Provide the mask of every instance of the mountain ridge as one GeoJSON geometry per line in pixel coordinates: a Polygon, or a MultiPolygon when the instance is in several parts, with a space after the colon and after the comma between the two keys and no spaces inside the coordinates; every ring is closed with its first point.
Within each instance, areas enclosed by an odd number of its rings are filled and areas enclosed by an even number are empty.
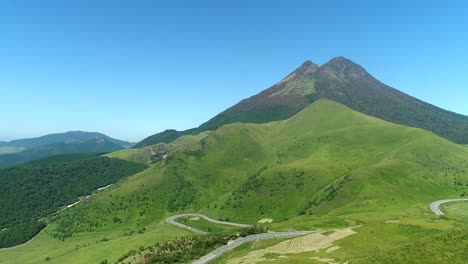
{"type": "Polygon", "coordinates": [[[319,66],[308,60],[277,83],[255,95],[245,99],[230,107],[198,127],[183,131],[167,130],[148,137],[134,146],[135,148],[161,143],[167,143],[182,135],[195,134],[208,130],[213,130],[223,125],[237,122],[252,123],[264,123],[272,121],[287,119],[302,109],[321,98],[326,98],[343,104],[357,111],[394,123],[426,129],[455,142],[463,144],[468,143],[468,117],[435,106],[406,94],[379,81],[370,74],[360,65],[340,55],[319,66]]]}
{"type": "Polygon", "coordinates": [[[78,131],[68,131],[61,133],[54,133],[32,138],[18,139],[7,142],[0,142],[0,146],[22,147],[29,148],[34,148],[56,143],[71,141],[79,141],[83,142],[95,138],[105,138],[110,141],[122,147],[126,148],[131,147],[133,143],[113,138],[106,135],[98,132],[78,131]]]}
{"type": "Polygon", "coordinates": [[[59,142],[28,149],[19,152],[8,154],[4,154],[0,155],[0,168],[15,165],[56,155],[65,154],[94,153],[103,153],[112,152],[124,149],[124,148],[112,142],[104,137],[99,137],[83,141],[75,141],[59,142]]]}

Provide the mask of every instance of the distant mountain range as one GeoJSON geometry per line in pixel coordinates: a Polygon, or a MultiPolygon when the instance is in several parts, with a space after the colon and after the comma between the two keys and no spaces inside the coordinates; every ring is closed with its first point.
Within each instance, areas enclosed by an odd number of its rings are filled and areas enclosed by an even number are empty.
{"type": "Polygon", "coordinates": [[[214,117],[199,127],[183,131],[167,130],[151,136],[136,144],[135,148],[147,146],[163,142],[167,143],[182,135],[193,135],[208,130],[214,130],[224,125],[238,122],[247,123],[262,123],[287,119],[317,100],[324,98],[339,102],[357,111],[391,122],[425,129],[457,143],[468,144],[468,117],[445,110],[424,102],[388,86],[374,78],[361,66],[343,57],[337,57],[319,67],[310,61],[306,62],[278,83],[254,96],[243,100],[214,117]]]}
{"type": "Polygon", "coordinates": [[[35,148],[56,143],[78,143],[87,141],[92,139],[101,138],[107,139],[109,141],[124,148],[132,147],[134,143],[129,142],[112,138],[104,134],[96,132],[72,131],[63,133],[56,133],[34,138],[21,139],[15,140],[8,142],[0,142],[0,146],[18,147],[31,148],[35,148]]]}
{"type": "Polygon", "coordinates": [[[101,133],[93,132],[71,131],[71,132],[51,134],[35,138],[21,139],[8,142],[0,142],[0,167],[4,167],[12,165],[18,164],[51,156],[61,154],[94,153],[102,153],[111,152],[131,147],[133,143],[112,138],[101,133]]]}

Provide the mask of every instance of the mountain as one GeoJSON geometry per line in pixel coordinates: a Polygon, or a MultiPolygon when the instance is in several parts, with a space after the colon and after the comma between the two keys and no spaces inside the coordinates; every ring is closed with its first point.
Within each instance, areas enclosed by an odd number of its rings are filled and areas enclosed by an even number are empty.
{"type": "Polygon", "coordinates": [[[12,147],[0,146],[0,155],[3,154],[8,154],[20,152],[26,150],[26,148],[20,147],[12,147]]]}
{"type": "Polygon", "coordinates": [[[424,102],[388,86],[382,83],[373,77],[361,66],[343,57],[337,57],[320,66],[306,60],[306,62],[278,83],[254,96],[243,100],[196,128],[183,131],[167,130],[149,137],[135,145],[136,148],[155,144],[163,142],[167,143],[182,135],[197,134],[203,131],[216,129],[223,125],[239,122],[248,123],[262,123],[287,119],[317,100],[324,98],[339,102],[355,110],[393,123],[426,129],[457,143],[468,144],[468,117],[442,109],[424,102]]]}
{"type": "Polygon", "coordinates": [[[121,140],[115,139],[103,134],[95,132],[69,131],[70,132],[50,134],[43,136],[35,138],[21,139],[15,140],[8,142],[4,142],[3,146],[18,147],[22,147],[30,149],[32,148],[36,148],[57,143],[78,143],[87,141],[98,138],[103,138],[111,142],[124,148],[132,147],[133,143],[121,140]]]}
{"type": "MultiPolygon", "coordinates": [[[[64,154],[91,153],[104,153],[111,152],[123,149],[124,148],[112,142],[106,138],[99,137],[83,141],[76,140],[51,144],[24,150],[16,153],[0,155],[0,167],[4,167],[44,158],[55,155],[64,154]]],[[[28,141],[30,146],[34,144],[39,144],[36,142],[28,141]]]]}
{"type": "MultiPolygon", "coordinates": [[[[118,158],[153,163],[148,169],[130,177],[111,189],[96,195],[89,201],[65,211],[42,233],[32,242],[18,249],[2,251],[2,258],[14,261],[15,254],[21,256],[26,264],[43,261],[46,252],[55,264],[72,260],[77,263],[95,263],[105,259],[114,263],[123,255],[158,242],[190,234],[165,222],[166,217],[183,212],[201,212],[212,217],[242,223],[254,224],[263,219],[271,219],[270,230],[276,231],[297,230],[332,230],[345,227],[356,227],[356,233],[348,240],[340,241],[339,258],[346,260],[369,256],[379,247],[386,249],[400,245],[402,240],[411,241],[449,229],[455,224],[450,219],[438,218],[428,212],[428,204],[435,200],[468,194],[468,148],[449,141],[425,130],[399,125],[357,112],[342,104],[326,99],[320,99],[288,119],[263,124],[239,123],[222,126],[214,131],[195,136],[184,136],[171,143],[136,149],[126,149],[107,155],[118,158]]],[[[311,256],[306,254],[301,263],[307,263],[311,256]]],[[[322,252],[328,258],[335,253],[322,252]]]]}

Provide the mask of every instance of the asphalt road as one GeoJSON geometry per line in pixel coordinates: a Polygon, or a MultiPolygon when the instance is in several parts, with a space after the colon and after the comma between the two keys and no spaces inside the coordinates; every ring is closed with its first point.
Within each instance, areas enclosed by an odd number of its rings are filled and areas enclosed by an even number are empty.
{"type": "Polygon", "coordinates": [[[196,261],[192,262],[192,264],[204,264],[239,246],[247,242],[259,240],[262,240],[278,238],[291,238],[305,235],[310,234],[317,231],[293,231],[291,232],[274,232],[259,234],[257,234],[239,238],[226,245],[225,245],[214,250],[196,261]]]}
{"type": "Polygon", "coordinates": [[[445,214],[441,211],[440,206],[441,205],[445,203],[461,201],[468,201],[468,199],[442,199],[444,200],[439,200],[431,203],[429,206],[430,210],[437,215],[443,215],[445,214]]]}
{"type": "Polygon", "coordinates": [[[184,217],[199,217],[213,223],[218,224],[233,226],[242,228],[251,227],[252,225],[234,223],[230,222],[216,220],[209,217],[205,215],[194,213],[190,213],[186,214],[180,214],[172,216],[165,220],[169,223],[196,233],[204,235],[208,234],[207,232],[188,226],[175,221],[175,219],[181,218],[184,217]]]}
{"type": "MultiPolygon", "coordinates": [[[[310,234],[317,231],[292,231],[290,232],[272,232],[252,235],[244,237],[240,237],[226,245],[223,246],[216,249],[199,259],[192,263],[195,264],[202,264],[207,263],[215,258],[219,257],[226,252],[231,250],[247,242],[259,240],[271,239],[278,238],[291,238],[305,235],[310,234]]],[[[244,228],[253,226],[251,225],[229,222],[216,220],[204,215],[195,213],[193,214],[181,214],[172,216],[166,219],[167,222],[173,225],[189,230],[198,234],[204,235],[208,234],[208,233],[198,229],[176,222],[175,219],[189,216],[202,218],[208,221],[213,223],[232,226],[244,228]]]]}

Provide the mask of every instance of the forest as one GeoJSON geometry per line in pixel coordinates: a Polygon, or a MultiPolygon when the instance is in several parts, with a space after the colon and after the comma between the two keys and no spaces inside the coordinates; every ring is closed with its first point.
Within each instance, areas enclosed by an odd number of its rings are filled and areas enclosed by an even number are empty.
{"type": "Polygon", "coordinates": [[[32,238],[46,226],[46,222],[43,218],[57,212],[60,208],[78,201],[78,198],[89,195],[98,188],[114,183],[125,177],[132,175],[145,169],[145,165],[127,161],[99,156],[95,154],[61,155],[0,170],[0,218],[0,247],[9,247],[23,243],[32,238]]]}

